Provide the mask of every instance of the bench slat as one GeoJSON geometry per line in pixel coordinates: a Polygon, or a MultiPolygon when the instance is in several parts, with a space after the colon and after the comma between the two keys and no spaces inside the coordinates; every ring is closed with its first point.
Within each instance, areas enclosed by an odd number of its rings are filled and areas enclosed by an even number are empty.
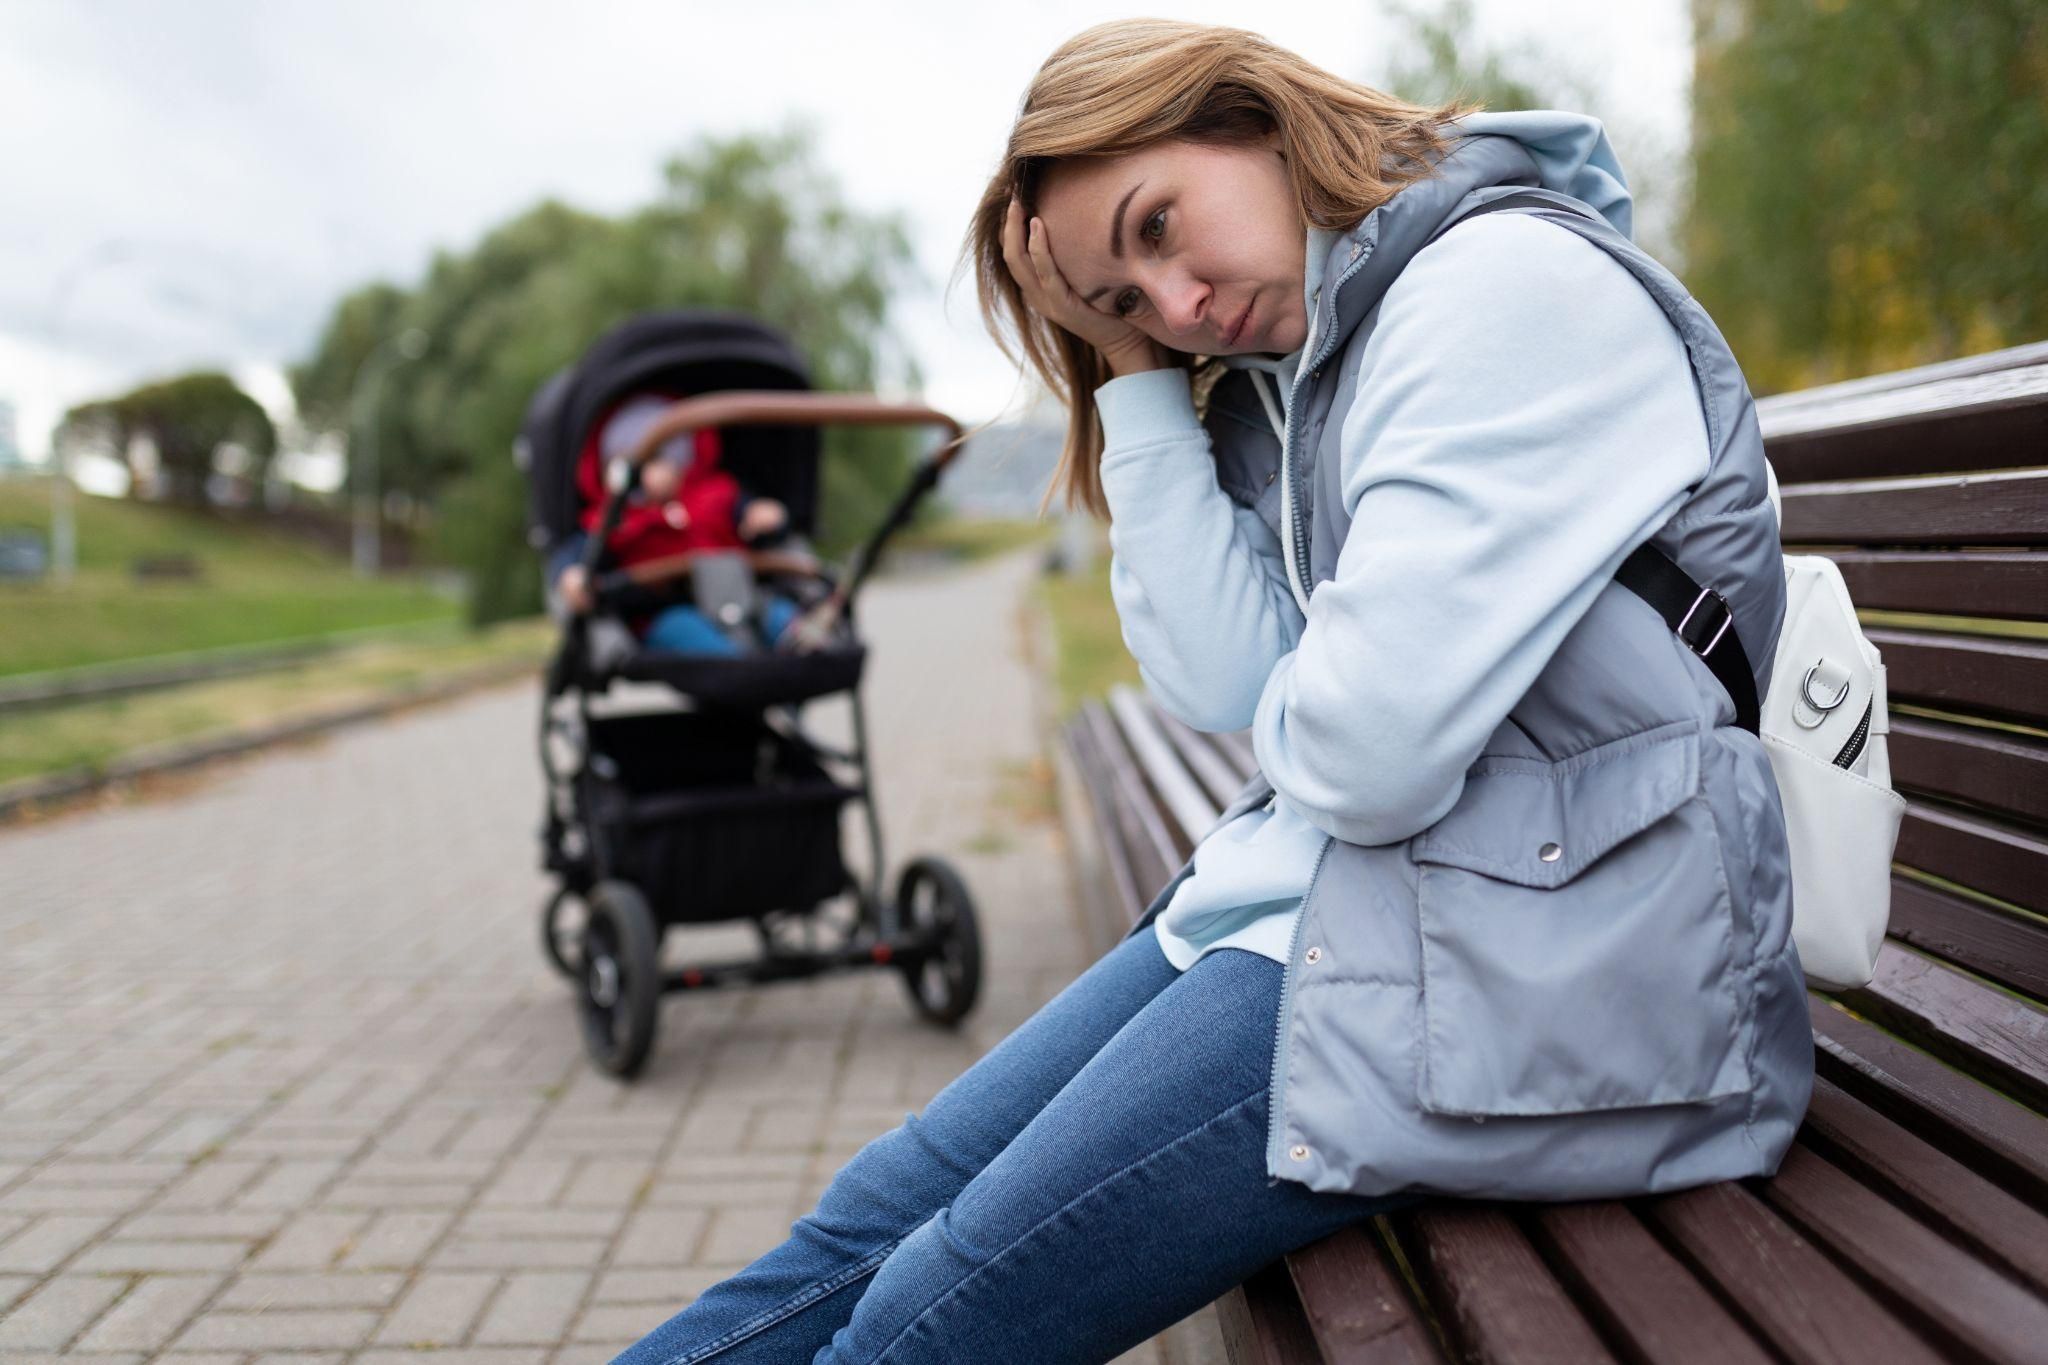
{"type": "Polygon", "coordinates": [[[1759,424],[1771,463],[1782,481],[1794,482],[1821,478],[1995,468],[2039,463],[2048,433],[2048,366],[2021,364],[1850,392],[1816,393],[1794,402],[1765,401],[1758,405],[1759,424]]]}
{"type": "Polygon", "coordinates": [[[1910,801],[1902,821],[1894,857],[1897,862],[2038,913],[2048,913],[2048,839],[2002,822],[1921,801],[1910,801]]]}
{"type": "MultiPolygon", "coordinates": [[[[1788,544],[1923,546],[2038,545],[2048,540],[2048,470],[2029,470],[1935,478],[1828,482],[1781,488],[1781,538],[1788,544]]],[[[2043,445],[2036,445],[2031,463],[2038,462],[2043,445]]]]}
{"type": "Polygon", "coordinates": [[[1091,727],[1078,723],[1068,730],[1068,746],[1097,815],[1096,826],[1112,885],[1111,892],[1124,925],[1134,922],[1146,903],[1145,892],[1139,887],[1124,840],[1115,823],[1115,789],[1096,746],[1091,727]]]}
{"type": "Polygon", "coordinates": [[[1779,417],[1800,409],[1833,408],[1844,400],[1970,376],[2048,364],[2048,341],[2023,344],[1915,367],[1870,375],[1758,398],[1756,406],[1762,428],[1767,432],[1779,417]]]}
{"type": "Polygon", "coordinates": [[[1794,1144],[1775,1178],[1761,1185],[1766,1199],[1813,1239],[1828,1246],[1901,1307],[1960,1351],[1994,1361],[2034,1360],[2048,1343],[2048,1307],[2019,1285],[1973,1260],[1967,1253],[1802,1145],[1794,1144]]]}
{"type": "MultiPolygon", "coordinates": [[[[2031,551],[1973,553],[1951,552],[1905,552],[1838,549],[1824,552],[1835,562],[1857,608],[2034,621],[2048,619],[2048,554],[2031,551]]],[[[1787,545],[1786,553],[1802,553],[1801,547],[1787,545]]]]}
{"type": "Polygon", "coordinates": [[[1248,781],[1258,766],[1251,742],[1250,731],[1246,730],[1213,735],[1220,749],[1235,765],[1242,781],[1248,781]]]}
{"type": "Polygon", "coordinates": [[[1512,1217],[1500,1208],[1485,1206],[1441,1206],[1393,1215],[1392,1226],[1412,1269],[1436,1302],[1445,1328],[1465,1360],[1512,1361],[1519,1365],[1584,1365],[1615,1360],[1599,1336],[1558,1282],[1512,1217]]]}
{"type": "Polygon", "coordinates": [[[1643,1215],[1670,1236],[1686,1255],[1719,1285],[1724,1296],[1796,1365],[1935,1365],[1941,1358],[1889,1310],[1739,1184],[1726,1182],[1642,1202],[1643,1215]]]}
{"type": "Polygon", "coordinates": [[[2048,1014],[2022,1000],[1987,989],[1947,967],[1888,942],[1880,950],[1873,979],[1867,986],[1842,996],[1851,1007],[2013,1095],[2036,1109],[2048,1107],[2048,1014]]]}
{"type": "Polygon", "coordinates": [[[1428,1325],[1381,1248],[1373,1222],[1352,1226],[1288,1255],[1284,1262],[1324,1361],[1331,1365],[1430,1365],[1443,1359],[1428,1325]]]}
{"type": "Polygon", "coordinates": [[[1833,1163],[1881,1186],[1922,1218],[1945,1227],[1950,1234],[2037,1288],[2048,1289],[2048,1217],[1997,1187],[1992,1182],[1862,1103],[1824,1078],[1817,1078],[1802,1140],[1812,1145],[1833,1163]]]}
{"type": "Polygon", "coordinates": [[[1109,705],[1140,768],[1177,824],[1177,843],[1188,851],[1216,819],[1220,811],[1189,775],[1154,717],[1155,713],[1147,698],[1127,685],[1116,685],[1109,692],[1109,705]]]}
{"type": "Polygon", "coordinates": [[[1809,1013],[1816,1035],[1819,1074],[1971,1167],[1986,1170],[1995,1181],[2039,1205],[2048,1204],[2048,1120],[1904,1043],[1820,997],[1809,997],[1809,1013]]]}
{"type": "Polygon", "coordinates": [[[1632,1356],[1648,1362],[1712,1360],[1718,1365],[1768,1365],[1774,1358],[1761,1347],[1676,1257],[1621,1203],[1601,1203],[1540,1206],[1533,1214],[1537,1237],[1579,1301],[1592,1307],[1602,1325],[1632,1356]]]}
{"type": "Polygon", "coordinates": [[[2036,999],[2048,998],[2048,923],[2009,914],[1896,873],[1893,877],[1889,935],[1926,952],[1946,959],[2036,999]]]}
{"type": "Polygon", "coordinates": [[[1892,717],[1888,746],[1896,787],[1974,805],[2037,825],[2048,825],[2048,742],[2012,733],[1978,729],[1906,716],[1892,717]]]}
{"type": "Polygon", "coordinates": [[[2039,723],[2048,720],[2048,646],[2025,641],[1870,628],[1864,634],[1880,651],[1887,673],[1887,687],[1890,700],[2039,723]]]}
{"type": "Polygon", "coordinates": [[[1234,799],[1246,780],[1210,741],[1210,737],[1196,731],[1155,704],[1150,709],[1159,726],[1173,744],[1176,752],[1220,810],[1234,799]]]}
{"type": "Polygon", "coordinates": [[[1236,1365],[1325,1365],[1284,1265],[1277,1260],[1260,1269],[1215,1302],[1220,1331],[1230,1360],[1236,1365]]]}
{"type": "Polygon", "coordinates": [[[1137,884],[1156,889],[1163,886],[1177,868],[1179,856],[1166,827],[1125,747],[1121,736],[1107,712],[1100,707],[1084,708],[1083,715],[1116,795],[1110,810],[1122,831],[1137,884]]]}

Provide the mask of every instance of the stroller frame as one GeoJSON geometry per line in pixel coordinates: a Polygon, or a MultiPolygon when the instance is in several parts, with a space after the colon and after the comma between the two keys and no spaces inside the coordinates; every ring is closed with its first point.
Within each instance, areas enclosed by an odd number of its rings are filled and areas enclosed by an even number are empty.
{"type": "MultiPolygon", "coordinates": [[[[864,648],[795,656],[788,668],[800,670],[806,657],[849,666],[842,685],[811,680],[768,705],[705,698],[681,681],[593,661],[590,615],[572,614],[549,672],[541,711],[540,756],[547,787],[543,865],[561,881],[542,913],[543,948],[556,966],[577,980],[585,1045],[600,1068],[628,1078],[646,1062],[665,994],[802,979],[851,968],[889,966],[901,973],[916,1013],[938,1025],[953,1026],[972,1008],[980,982],[980,946],[972,902],[958,873],[936,857],[911,860],[890,896],[860,679],[864,648]],[[777,790],[731,783],[698,794],[687,790],[630,794],[633,764],[600,744],[601,734],[649,721],[712,733],[737,728],[754,747],[756,769],[771,755],[777,790]],[[755,867],[781,866],[784,891],[759,892],[727,879],[741,907],[728,914],[678,913],[668,886],[637,886],[628,873],[638,827],[683,837],[665,865],[724,854],[755,867]],[[660,967],[660,944],[668,926],[752,920],[763,949],[760,957],[660,967]],[[662,681],[694,703],[687,710],[599,711],[592,704],[622,678],[662,681]],[[801,705],[844,691],[851,705],[852,746],[836,749],[803,729],[801,705]],[[841,809],[848,800],[862,805],[868,857],[864,882],[840,858],[841,809]],[[836,942],[815,943],[824,904],[851,891],[855,917],[836,942]],[[803,924],[803,949],[778,943],[772,920],[782,914],[803,924]],[[773,857],[768,845],[787,837],[812,853],[813,863],[773,857]],[[565,909],[579,899],[588,911],[581,929],[564,926],[565,909]],[[723,835],[695,834],[690,825],[722,822],[723,835]]],[[[885,549],[960,450],[961,426],[933,408],[861,395],[729,390],[678,400],[607,473],[605,504],[581,557],[602,606],[687,580],[695,554],[685,553],[600,578],[594,574],[638,469],[677,432],[722,426],[936,425],[947,439],[924,461],[840,577],[803,551],[748,551],[755,573],[806,582],[811,604],[792,631],[813,646],[852,635],[856,595],[885,549]]],[[[714,678],[727,661],[698,661],[693,676],[714,678]]]]}

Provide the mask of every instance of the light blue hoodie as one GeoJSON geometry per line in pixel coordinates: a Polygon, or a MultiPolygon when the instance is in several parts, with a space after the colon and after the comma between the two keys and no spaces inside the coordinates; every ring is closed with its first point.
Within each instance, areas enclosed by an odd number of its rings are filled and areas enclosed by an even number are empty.
{"type": "MultiPolygon", "coordinates": [[[[1276,798],[1212,833],[1155,926],[1163,951],[1182,970],[1210,949],[1236,946],[1285,962],[1294,920],[1327,836],[1370,845],[1403,840],[1436,822],[1457,800],[1466,767],[1628,554],[1666,520],[1709,469],[1708,436],[1683,343],[1662,310],[1620,264],[1576,235],[1515,213],[1465,223],[1416,255],[1362,326],[1372,329],[1342,436],[1341,486],[1354,523],[1336,574],[1304,608],[1272,511],[1224,495],[1182,371],[1162,370],[1115,379],[1095,392],[1106,438],[1101,480],[1113,516],[1111,585],[1126,643],[1160,704],[1197,729],[1252,729],[1254,749],[1276,798]],[[1286,723],[1290,696],[1338,680],[1354,703],[1343,731],[1298,735],[1286,723]],[[1410,676],[1398,640],[1445,638],[1428,677],[1410,676]]],[[[1579,114],[1531,111],[1468,116],[1463,132],[1512,136],[1538,160],[1543,186],[1578,197],[1627,234],[1632,210],[1623,175],[1599,121],[1579,114]]],[[[1333,234],[1310,231],[1303,299],[1312,318],[1333,234]]],[[[1283,403],[1301,352],[1289,357],[1232,357],[1235,366],[1268,371],[1283,403]]]]}

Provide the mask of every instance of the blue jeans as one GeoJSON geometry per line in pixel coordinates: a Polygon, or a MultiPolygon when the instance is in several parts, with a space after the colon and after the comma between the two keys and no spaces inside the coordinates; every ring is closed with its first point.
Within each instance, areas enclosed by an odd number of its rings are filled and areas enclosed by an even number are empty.
{"type": "MultiPolygon", "coordinates": [[[[739,647],[700,610],[692,606],[672,606],[664,609],[655,616],[642,641],[649,649],[668,652],[725,655],[739,655],[739,647]]],[[[765,599],[757,629],[763,645],[770,645],[800,612],[795,603],[784,597],[771,595],[765,599]]]]}
{"type": "Polygon", "coordinates": [[[615,1365],[799,1365],[1105,1362],[1216,1299],[1261,1266],[1354,1221],[1411,1201],[1316,1192],[1266,1175],[1264,1156],[1281,964],[1241,949],[1217,949],[1177,974],[1149,930],[1126,938],[904,1123],[856,1152],[784,1243],[718,1285],[616,1359],[615,1365]]]}

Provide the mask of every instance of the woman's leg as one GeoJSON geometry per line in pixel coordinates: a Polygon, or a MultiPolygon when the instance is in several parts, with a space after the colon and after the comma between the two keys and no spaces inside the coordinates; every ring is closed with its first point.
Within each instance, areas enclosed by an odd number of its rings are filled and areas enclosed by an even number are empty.
{"type": "Polygon", "coordinates": [[[940,1092],[919,1114],[863,1147],[842,1167],[812,1213],[795,1222],[790,1239],[717,1286],[617,1359],[630,1365],[676,1365],[710,1359],[722,1365],[773,1365],[808,1361],[846,1324],[875,1270],[903,1237],[932,1218],[1038,1114],[1125,1024],[1177,976],[1149,931],[1124,940],[940,1092]]]}
{"type": "Polygon", "coordinates": [[[846,1325],[814,1359],[816,1365],[912,1365],[1023,1361],[1044,1365],[1107,1361],[1213,1300],[1275,1257],[1359,1219],[1408,1201],[1313,1192],[1298,1183],[1268,1180],[1264,1163],[1269,1087],[1282,965],[1249,952],[1226,948],[1203,957],[1141,1010],[950,1204],[910,1234],[883,1261],[846,1325]]]}

